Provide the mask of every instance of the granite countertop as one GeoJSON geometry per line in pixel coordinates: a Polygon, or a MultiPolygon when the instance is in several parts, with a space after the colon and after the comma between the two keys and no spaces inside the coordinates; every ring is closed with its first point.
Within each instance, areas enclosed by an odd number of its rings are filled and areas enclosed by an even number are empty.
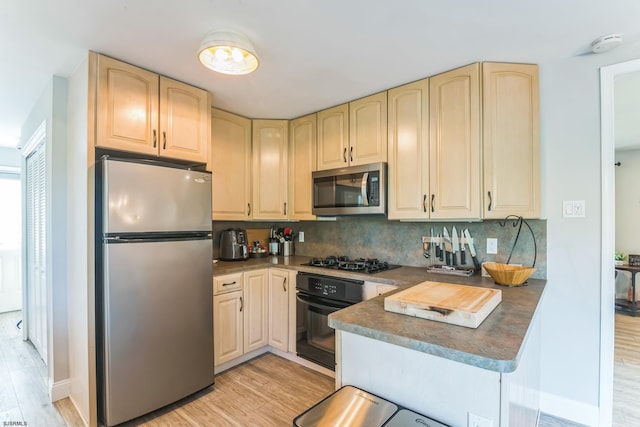
{"type": "Polygon", "coordinates": [[[283,257],[270,257],[231,262],[221,261],[214,264],[214,276],[270,267],[284,268],[399,286],[399,291],[427,280],[500,289],[502,293],[502,301],[478,328],[470,328],[384,311],[384,298],[391,293],[362,302],[333,313],[329,317],[329,324],[332,328],[372,338],[381,341],[486,369],[499,372],[508,373],[516,370],[534,316],[538,315],[540,303],[543,296],[546,280],[530,279],[527,286],[507,287],[496,285],[492,279],[479,276],[465,277],[427,273],[426,268],[414,267],[403,267],[371,275],[367,274],[324,269],[299,265],[309,261],[310,257],[301,256],[283,257]]]}

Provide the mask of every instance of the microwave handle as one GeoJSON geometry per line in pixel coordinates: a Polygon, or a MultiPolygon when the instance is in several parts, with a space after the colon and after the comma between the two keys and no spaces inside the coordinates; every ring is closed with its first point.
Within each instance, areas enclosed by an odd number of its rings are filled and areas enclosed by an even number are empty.
{"type": "Polygon", "coordinates": [[[362,176],[361,188],[361,192],[363,204],[363,206],[369,206],[367,187],[369,172],[364,172],[362,176]]]}

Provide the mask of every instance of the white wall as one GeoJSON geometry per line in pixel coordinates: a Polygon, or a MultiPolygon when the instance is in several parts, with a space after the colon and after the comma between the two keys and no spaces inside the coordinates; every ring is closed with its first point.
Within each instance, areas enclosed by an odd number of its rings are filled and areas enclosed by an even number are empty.
{"type": "Polygon", "coordinates": [[[625,254],[636,254],[640,255],[640,150],[633,150],[629,151],[617,151],[615,157],[616,162],[621,162],[620,166],[616,167],[615,181],[616,189],[616,244],[615,246],[616,250],[625,254]]]}
{"type": "MultiPolygon", "coordinates": [[[[621,162],[621,165],[615,168],[615,209],[616,215],[615,220],[616,224],[615,235],[615,250],[626,255],[633,254],[640,255],[640,150],[632,150],[628,151],[616,151],[615,162],[621,162]]],[[[631,273],[625,272],[619,272],[616,279],[616,298],[627,298],[631,281],[631,273]]]]}
{"type": "Polygon", "coordinates": [[[87,425],[95,422],[95,418],[91,414],[92,399],[95,400],[95,394],[92,390],[90,379],[94,368],[95,351],[91,351],[90,335],[89,312],[93,304],[93,239],[88,228],[88,217],[93,214],[93,193],[88,194],[88,178],[89,172],[87,167],[88,133],[87,125],[88,119],[88,61],[86,58],[77,68],[69,79],[68,108],[67,174],[68,178],[68,203],[67,207],[68,239],[67,251],[68,261],[68,303],[69,357],[71,388],[70,398],[87,425]]]}
{"type": "Polygon", "coordinates": [[[542,411],[590,425],[598,424],[600,311],[601,198],[600,129],[600,67],[640,58],[640,43],[635,43],[601,55],[589,55],[540,64],[541,122],[545,209],[547,220],[547,233],[548,283],[542,317],[542,362],[541,367],[542,411]],[[562,219],[562,200],[586,200],[586,219],[562,219]]]}
{"type": "Polygon", "coordinates": [[[0,166],[6,166],[10,167],[21,168],[22,164],[22,158],[19,150],[15,148],[9,147],[0,147],[0,166]]]}
{"type": "Polygon", "coordinates": [[[22,140],[21,145],[26,143],[43,121],[46,122],[47,149],[46,154],[47,182],[47,246],[48,294],[47,301],[50,306],[48,319],[49,387],[52,400],[57,400],[66,396],[68,392],[66,384],[69,376],[67,322],[66,285],[67,279],[66,268],[66,122],[67,84],[65,78],[53,77],[51,82],[44,91],[21,129],[22,140]]]}

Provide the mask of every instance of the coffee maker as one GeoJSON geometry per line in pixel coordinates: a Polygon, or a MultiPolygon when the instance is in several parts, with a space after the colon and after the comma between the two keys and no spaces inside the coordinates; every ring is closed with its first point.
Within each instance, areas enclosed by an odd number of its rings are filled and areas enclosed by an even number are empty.
{"type": "Polygon", "coordinates": [[[244,260],[249,258],[247,235],[246,230],[242,229],[234,229],[232,228],[221,231],[220,242],[219,259],[227,261],[244,260]]]}

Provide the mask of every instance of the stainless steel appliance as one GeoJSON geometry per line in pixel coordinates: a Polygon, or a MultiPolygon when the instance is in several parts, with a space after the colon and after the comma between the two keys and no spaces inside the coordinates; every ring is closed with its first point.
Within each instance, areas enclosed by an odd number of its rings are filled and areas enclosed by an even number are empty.
{"type": "Polygon", "coordinates": [[[319,215],[382,214],[386,214],[386,162],[365,165],[312,172],[313,190],[313,199],[312,214],[319,215]]]}
{"type": "Polygon", "coordinates": [[[303,323],[296,340],[296,351],[298,356],[309,360],[332,370],[335,370],[335,331],[328,326],[328,315],[334,312],[364,300],[364,281],[347,279],[299,272],[296,280],[297,298],[297,312],[301,314],[303,323]]]}
{"type": "Polygon", "coordinates": [[[350,385],[345,385],[298,416],[293,421],[293,427],[326,427],[330,426],[353,427],[405,427],[410,426],[449,427],[425,416],[412,411],[371,393],[350,385]]]}
{"type": "Polygon", "coordinates": [[[245,260],[249,258],[247,234],[245,229],[228,229],[221,231],[220,240],[220,248],[219,259],[229,261],[240,260],[245,260]]]}
{"type": "Polygon", "coordinates": [[[214,383],[213,358],[212,252],[211,191],[211,173],[192,171],[155,163],[112,159],[106,158],[96,164],[96,223],[98,231],[96,250],[96,328],[98,403],[98,415],[101,423],[110,426],[122,423],[181,399],[214,383]]]}

